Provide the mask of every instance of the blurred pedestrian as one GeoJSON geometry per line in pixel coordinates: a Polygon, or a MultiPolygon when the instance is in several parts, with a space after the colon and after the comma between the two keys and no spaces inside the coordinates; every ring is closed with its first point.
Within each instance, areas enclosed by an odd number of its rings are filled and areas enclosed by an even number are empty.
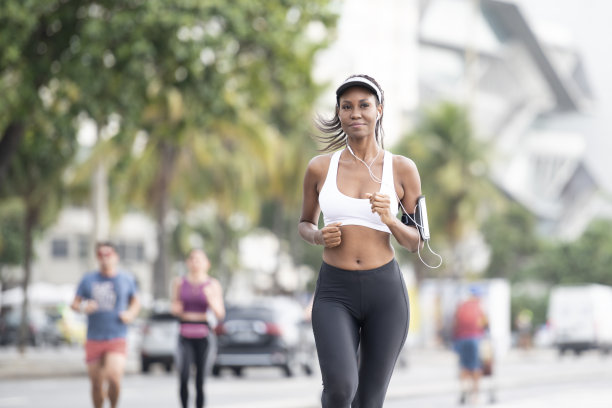
{"type": "Polygon", "coordinates": [[[222,320],[225,315],[222,287],[217,280],[209,276],[210,262],[204,251],[200,249],[191,249],[186,262],[188,271],[186,276],[176,278],[172,285],[172,313],[180,319],[180,328],[178,358],[179,381],[180,385],[179,392],[182,407],[187,408],[189,397],[188,386],[191,368],[195,367],[195,380],[196,408],[202,408],[205,404],[204,385],[207,365],[206,361],[210,345],[209,336],[211,330],[208,319],[208,310],[212,311],[218,320],[222,320]]]}
{"type": "Polygon", "coordinates": [[[485,314],[482,309],[480,302],[480,297],[483,293],[482,288],[473,285],[470,289],[470,295],[468,299],[460,303],[456,310],[454,318],[453,336],[455,349],[459,357],[461,389],[460,404],[469,401],[476,404],[478,398],[480,377],[482,376],[482,364],[479,345],[482,339],[488,326],[488,322],[485,314]]]}
{"type": "Polygon", "coordinates": [[[85,345],[86,360],[91,386],[92,401],[95,408],[102,408],[107,397],[112,408],[116,407],[119,399],[121,383],[126,361],[126,345],[127,325],[137,317],[140,307],[135,280],[131,275],[118,268],[119,258],[114,245],[110,242],[101,242],[96,244],[96,254],[99,265],[99,269],[85,275],[79,283],[74,300],[71,306],[73,310],[82,312],[88,315],[87,338],[85,345]]]}
{"type": "Polygon", "coordinates": [[[530,349],[532,345],[533,327],[533,312],[527,308],[523,308],[517,315],[515,321],[515,325],[518,332],[518,344],[520,348],[526,351],[530,349]]]}
{"type": "Polygon", "coordinates": [[[331,120],[319,119],[317,126],[326,135],[320,138],[325,143],[324,152],[334,152],[316,156],[309,162],[304,178],[302,212],[298,228],[302,238],[311,244],[323,246],[322,262],[312,309],[312,323],[323,380],[322,404],[324,408],[368,407],[373,408],[382,407],[389,382],[397,359],[407,336],[409,321],[408,295],[401,272],[395,259],[390,237],[394,236],[399,245],[416,252],[421,243],[417,229],[402,223],[397,217],[400,202],[407,208],[414,208],[421,193],[419,175],[413,160],[383,150],[382,129],[384,94],[378,83],[367,75],[350,76],[337,88],[335,114],[331,120]],[[324,228],[318,229],[320,212],[324,214],[324,228]]]}

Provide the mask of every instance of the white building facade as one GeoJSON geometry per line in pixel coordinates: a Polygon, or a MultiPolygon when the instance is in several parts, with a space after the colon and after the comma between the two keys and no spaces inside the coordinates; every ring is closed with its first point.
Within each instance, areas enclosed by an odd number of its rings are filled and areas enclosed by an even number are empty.
{"type": "Polygon", "coordinates": [[[541,233],[563,239],[577,238],[593,218],[612,215],[611,205],[602,176],[596,171],[589,151],[593,150],[591,134],[597,131],[597,118],[593,116],[595,103],[579,53],[570,41],[542,36],[530,24],[519,7],[512,1],[490,0],[430,0],[422,11],[419,31],[420,57],[419,95],[421,105],[443,100],[455,101],[469,107],[472,121],[478,136],[492,143],[496,153],[491,159],[493,180],[502,190],[537,216],[541,233]]]}

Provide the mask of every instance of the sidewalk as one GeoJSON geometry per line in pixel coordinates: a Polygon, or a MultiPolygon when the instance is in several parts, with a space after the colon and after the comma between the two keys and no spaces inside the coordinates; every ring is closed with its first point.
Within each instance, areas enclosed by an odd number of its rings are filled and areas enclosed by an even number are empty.
{"type": "MultiPolygon", "coordinates": [[[[69,376],[87,376],[87,371],[85,361],[85,354],[82,346],[64,346],[56,348],[52,347],[31,348],[27,348],[23,355],[19,353],[16,347],[4,347],[0,348],[0,380],[7,379],[26,379],[69,376]]],[[[138,369],[137,355],[134,351],[130,351],[126,368],[126,374],[136,373],[138,369]]]]}
{"type": "MultiPolygon", "coordinates": [[[[557,351],[552,349],[534,349],[527,352],[520,350],[512,349],[499,361],[493,367],[494,372],[492,376],[483,378],[482,389],[506,390],[532,386],[536,384],[543,387],[548,384],[571,383],[574,379],[589,380],[596,380],[604,378],[612,378],[612,363],[609,358],[603,357],[597,352],[588,353],[578,358],[574,356],[567,356],[560,358],[557,351]]],[[[411,367],[407,370],[396,370],[390,384],[387,399],[402,399],[412,397],[446,393],[459,394],[457,357],[451,350],[414,350],[411,355],[411,367]]]]}
{"type": "MultiPolygon", "coordinates": [[[[568,357],[560,360],[555,351],[547,349],[536,349],[526,354],[517,350],[512,350],[494,367],[495,375],[489,379],[499,388],[512,388],[535,383],[544,383],[575,378],[595,378],[603,376],[612,379],[612,365],[607,359],[595,364],[591,362],[599,358],[594,355],[584,356],[580,358],[568,357]]],[[[402,398],[415,395],[450,392],[457,392],[458,388],[456,355],[452,351],[443,349],[416,349],[407,351],[408,366],[396,369],[390,384],[388,398],[402,398]]],[[[83,347],[76,346],[55,348],[28,348],[24,355],[20,355],[15,347],[0,348],[0,380],[17,379],[52,378],[71,376],[87,376],[83,347]]],[[[126,375],[139,374],[138,352],[132,348],[129,352],[126,375]]]]}
{"type": "MultiPolygon", "coordinates": [[[[0,347],[0,379],[14,379],[71,376],[87,376],[84,350],[82,346],[63,346],[56,348],[51,347],[27,348],[25,354],[21,355],[15,347],[0,347]]],[[[420,377],[428,378],[434,375],[431,371],[435,371],[435,376],[439,377],[441,371],[446,372],[449,378],[454,379],[455,354],[447,350],[419,350],[406,351],[408,358],[408,367],[395,369],[398,376],[418,372],[420,377]]],[[[126,375],[139,373],[139,360],[138,350],[130,348],[128,352],[128,361],[126,369],[126,375]]]]}

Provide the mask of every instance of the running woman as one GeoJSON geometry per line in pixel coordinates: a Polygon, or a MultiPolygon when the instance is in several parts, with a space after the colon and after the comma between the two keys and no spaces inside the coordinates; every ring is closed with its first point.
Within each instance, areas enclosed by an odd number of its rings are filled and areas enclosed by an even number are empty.
{"type": "Polygon", "coordinates": [[[179,393],[182,407],[187,408],[189,397],[188,386],[191,368],[195,365],[195,382],[196,408],[202,408],[205,404],[204,386],[206,371],[206,360],[208,353],[210,328],[208,320],[208,310],[212,311],[218,320],[222,320],[225,315],[222,287],[217,280],[209,276],[210,262],[203,250],[193,248],[190,252],[186,262],[188,270],[186,276],[177,278],[173,281],[172,296],[172,313],[180,319],[180,330],[178,351],[179,393]]]}
{"type": "Polygon", "coordinates": [[[417,229],[401,222],[397,215],[400,203],[406,209],[414,209],[421,192],[420,178],[415,163],[406,157],[391,154],[383,148],[384,93],[378,83],[366,74],[348,77],[336,90],[336,108],[332,120],[318,119],[317,126],[325,135],[320,138],[327,153],[313,158],[308,165],[304,176],[302,212],[298,228],[300,236],[310,244],[323,246],[322,261],[313,302],[312,323],[323,380],[322,408],[381,408],[396,361],[406,339],[409,323],[409,305],[407,291],[391,243],[391,235],[403,247],[414,253],[422,244],[417,229]],[[318,223],[321,210],[324,216],[324,228],[318,229],[318,223]]]}

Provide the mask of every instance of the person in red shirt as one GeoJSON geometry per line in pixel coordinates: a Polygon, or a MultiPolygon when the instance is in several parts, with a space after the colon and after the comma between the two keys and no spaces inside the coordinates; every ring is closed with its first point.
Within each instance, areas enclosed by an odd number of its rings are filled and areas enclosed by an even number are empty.
{"type": "Polygon", "coordinates": [[[480,305],[480,298],[483,293],[482,288],[473,285],[470,289],[470,297],[466,300],[459,304],[455,313],[453,333],[454,347],[459,357],[460,369],[461,391],[460,403],[465,403],[469,393],[472,401],[475,402],[477,398],[479,387],[479,381],[482,374],[482,364],[479,355],[479,345],[480,341],[484,335],[487,327],[487,318],[480,305]]]}

